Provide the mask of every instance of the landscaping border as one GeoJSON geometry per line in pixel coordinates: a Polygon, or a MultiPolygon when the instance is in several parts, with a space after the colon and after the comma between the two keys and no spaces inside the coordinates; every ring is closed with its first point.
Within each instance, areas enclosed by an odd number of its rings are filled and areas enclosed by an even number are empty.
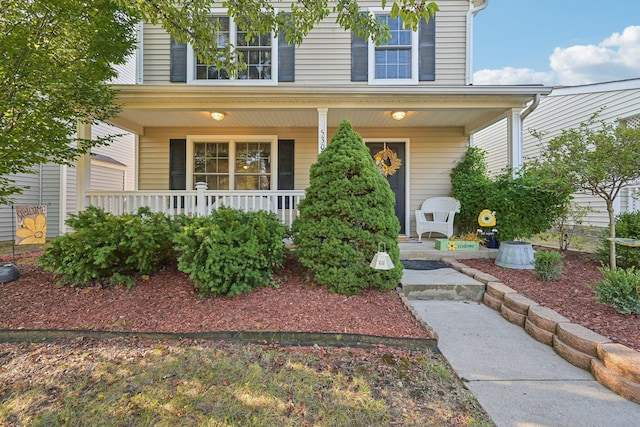
{"type": "Polygon", "coordinates": [[[181,333],[150,332],[106,331],[82,330],[44,330],[22,329],[20,330],[0,330],[0,343],[13,342],[41,342],[53,340],[76,338],[89,338],[104,339],[122,337],[156,340],[175,340],[184,339],[222,341],[241,344],[276,344],[288,346],[318,346],[368,348],[383,346],[413,350],[429,350],[435,353],[441,353],[437,347],[437,340],[433,338],[404,338],[357,334],[289,332],[251,331],[205,332],[181,333]]]}
{"type": "Polygon", "coordinates": [[[556,312],[533,301],[519,294],[496,278],[479,270],[471,268],[453,258],[442,258],[442,262],[459,271],[485,284],[486,291],[481,302],[499,312],[507,320],[522,327],[535,339],[553,347],[558,354],[569,362],[590,372],[598,382],[630,401],[640,403],[640,353],[623,345],[614,343],[609,339],[569,320],[556,312]]]}

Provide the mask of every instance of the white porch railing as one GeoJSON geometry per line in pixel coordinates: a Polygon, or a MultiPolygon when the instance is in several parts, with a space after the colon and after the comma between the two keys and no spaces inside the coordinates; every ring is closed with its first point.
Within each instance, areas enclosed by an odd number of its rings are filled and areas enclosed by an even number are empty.
{"type": "Polygon", "coordinates": [[[153,212],[162,212],[170,216],[183,214],[191,216],[197,216],[208,215],[212,210],[222,206],[226,206],[247,211],[264,210],[274,212],[283,224],[289,226],[298,215],[297,205],[305,196],[304,190],[270,191],[227,191],[205,190],[204,186],[198,186],[197,190],[137,191],[89,191],[85,193],[87,205],[93,206],[115,215],[134,213],[141,207],[148,207],[153,212]]]}

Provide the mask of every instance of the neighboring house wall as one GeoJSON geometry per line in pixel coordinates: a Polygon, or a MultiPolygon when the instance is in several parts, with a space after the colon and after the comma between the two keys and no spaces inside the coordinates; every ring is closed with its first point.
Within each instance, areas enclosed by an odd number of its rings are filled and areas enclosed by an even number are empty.
{"type": "MultiPolygon", "coordinates": [[[[314,28],[300,45],[295,48],[295,83],[280,83],[280,85],[333,84],[367,85],[367,82],[351,82],[351,33],[339,27],[335,22],[335,14],[332,14],[314,28]]],[[[420,85],[448,85],[465,84],[466,56],[466,13],[469,9],[469,2],[465,0],[450,0],[439,5],[441,10],[436,14],[436,81],[422,81],[420,85]]],[[[143,31],[143,54],[144,58],[143,79],[145,84],[168,84],[170,80],[170,37],[160,25],[145,24],[143,31]]],[[[359,1],[362,10],[380,7],[380,1],[359,1]]],[[[274,2],[275,7],[281,10],[287,10],[286,3],[274,2]]]]}
{"type": "MultiPolygon", "coordinates": [[[[617,119],[625,120],[640,115],[640,78],[626,81],[602,83],[582,86],[554,88],[551,94],[542,99],[539,106],[525,119],[523,128],[524,158],[535,158],[539,153],[539,141],[530,134],[532,130],[544,133],[543,143],[561,134],[563,129],[575,128],[589,119],[591,115],[603,108],[599,118],[611,123],[617,119]]],[[[493,176],[507,165],[506,121],[503,120],[480,132],[473,136],[474,145],[485,150],[487,154],[487,163],[493,176]]],[[[609,224],[605,202],[598,196],[579,194],[575,196],[577,204],[588,206],[596,210],[586,218],[590,225],[605,227],[609,224]]],[[[631,195],[626,189],[616,199],[616,214],[638,208],[637,201],[629,200],[631,195]]]]}
{"type": "MultiPolygon", "coordinates": [[[[24,193],[13,197],[15,205],[47,205],[47,236],[51,238],[65,232],[64,221],[69,213],[76,213],[76,177],[75,168],[54,164],[48,164],[33,167],[35,174],[20,174],[14,176],[17,184],[25,189],[24,193]],[[66,213],[61,217],[61,211],[66,213]]],[[[92,161],[92,185],[95,189],[106,190],[134,190],[135,168],[135,136],[108,125],[102,124],[94,127],[93,136],[103,136],[109,133],[122,134],[109,146],[97,147],[92,152],[112,158],[118,162],[96,160],[92,161]]],[[[0,241],[12,240],[14,235],[12,230],[14,220],[12,214],[11,205],[0,205],[0,241]]]]}

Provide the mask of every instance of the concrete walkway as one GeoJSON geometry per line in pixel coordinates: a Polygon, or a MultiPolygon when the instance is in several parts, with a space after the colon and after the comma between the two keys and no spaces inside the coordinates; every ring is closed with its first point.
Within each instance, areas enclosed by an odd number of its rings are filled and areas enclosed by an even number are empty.
{"type": "MultiPolygon", "coordinates": [[[[556,354],[552,348],[533,339],[521,328],[507,321],[496,311],[478,302],[463,301],[409,300],[417,314],[438,334],[438,347],[454,369],[498,426],[531,427],[588,427],[627,427],[640,425],[640,405],[624,399],[597,382],[590,373],[572,365],[556,354]]],[[[430,271],[423,271],[424,278],[427,282],[430,271]]]]}

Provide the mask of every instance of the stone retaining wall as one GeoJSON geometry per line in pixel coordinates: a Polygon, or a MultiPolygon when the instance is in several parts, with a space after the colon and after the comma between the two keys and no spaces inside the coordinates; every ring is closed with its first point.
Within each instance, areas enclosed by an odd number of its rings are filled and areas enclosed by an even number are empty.
{"type": "Polygon", "coordinates": [[[441,261],[487,285],[483,299],[484,304],[500,312],[505,319],[524,328],[535,339],[553,347],[558,354],[571,363],[591,372],[596,380],[613,391],[629,400],[640,403],[640,353],[623,345],[611,342],[611,340],[569,320],[556,312],[521,295],[492,276],[467,266],[453,259],[443,258],[441,261]]]}

